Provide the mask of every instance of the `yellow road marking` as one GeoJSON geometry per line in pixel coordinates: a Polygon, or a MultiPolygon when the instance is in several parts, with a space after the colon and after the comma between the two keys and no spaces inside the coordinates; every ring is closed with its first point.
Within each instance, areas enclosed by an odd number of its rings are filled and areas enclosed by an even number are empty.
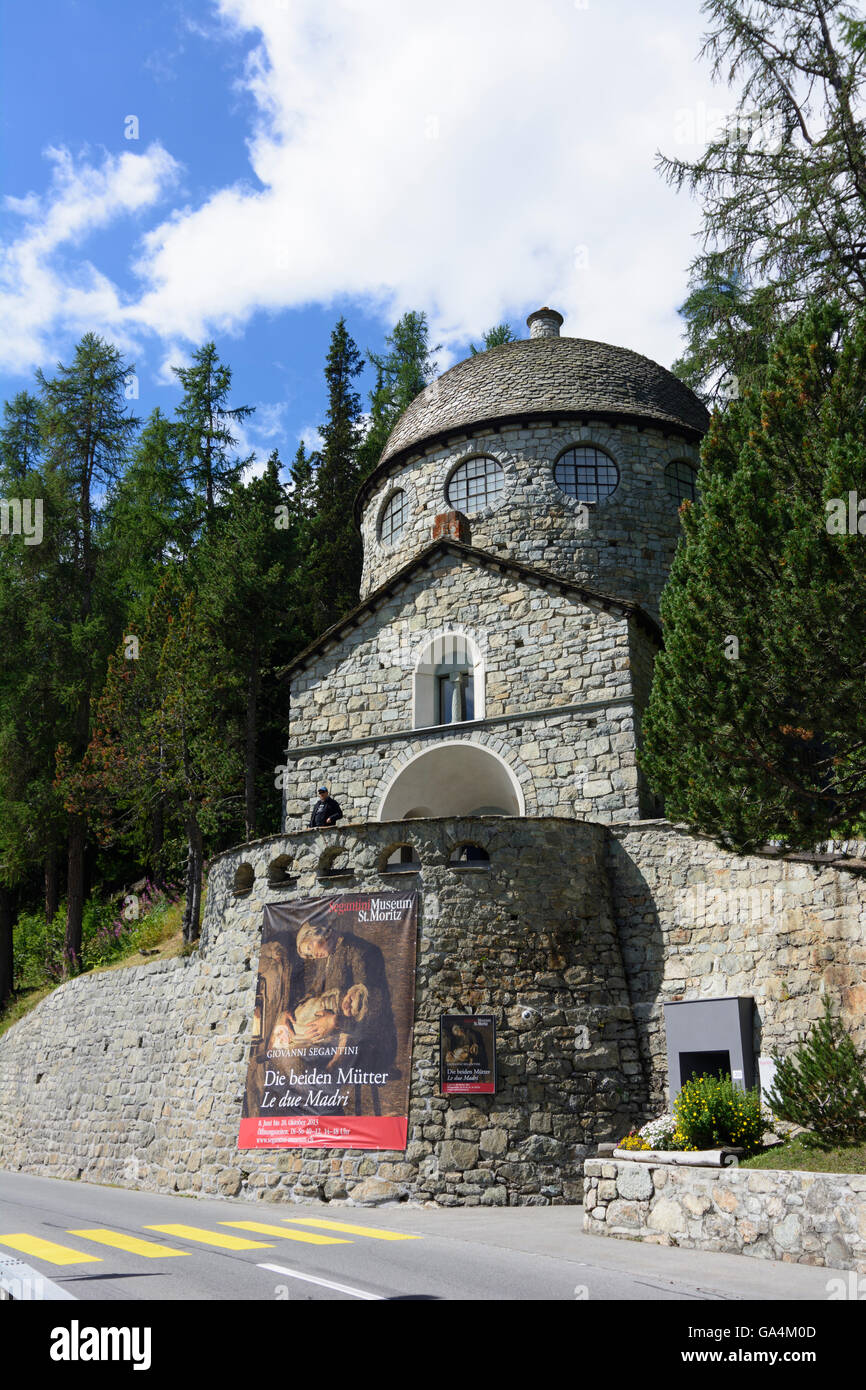
{"type": "Polygon", "coordinates": [[[295,1223],[360,1235],[376,1239],[395,1241],[420,1239],[420,1236],[373,1229],[351,1224],[312,1218],[284,1218],[288,1222],[295,1223]]]}
{"type": "Polygon", "coordinates": [[[189,1253],[123,1233],[100,1228],[68,1230],[68,1233],[108,1246],[148,1258],[157,1258],[189,1255],[189,1253]]]}
{"type": "Polygon", "coordinates": [[[213,1232],[181,1224],[169,1224],[165,1225],[152,1225],[144,1228],[165,1234],[177,1236],[221,1248],[234,1250],[264,1248],[272,1248],[271,1244],[232,1236],[221,1232],[213,1232]]]}
{"type": "Polygon", "coordinates": [[[101,1262],[101,1257],[96,1257],[25,1233],[0,1236],[0,1244],[56,1265],[67,1265],[86,1262],[101,1262]]]}
{"type": "Polygon", "coordinates": [[[231,1222],[222,1222],[218,1224],[262,1234],[277,1236],[283,1239],[295,1240],[318,1245],[342,1243],[352,1243],[338,1238],[318,1235],[306,1232],[287,1232],[281,1226],[252,1221],[235,1221],[231,1222]]]}

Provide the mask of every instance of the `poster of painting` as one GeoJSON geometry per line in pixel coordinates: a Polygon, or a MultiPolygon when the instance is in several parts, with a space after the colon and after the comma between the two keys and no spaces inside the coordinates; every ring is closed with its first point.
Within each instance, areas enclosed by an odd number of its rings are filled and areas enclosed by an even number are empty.
{"type": "Polygon", "coordinates": [[[496,1090],[495,1043],[495,1018],[484,1015],[442,1015],[440,1019],[440,1092],[444,1095],[475,1094],[494,1094],[496,1090]]]}
{"type": "Polygon", "coordinates": [[[418,893],[413,891],[333,896],[265,907],[252,1035],[238,1145],[239,1149],[318,1148],[404,1150],[407,1142],[418,893]]]}

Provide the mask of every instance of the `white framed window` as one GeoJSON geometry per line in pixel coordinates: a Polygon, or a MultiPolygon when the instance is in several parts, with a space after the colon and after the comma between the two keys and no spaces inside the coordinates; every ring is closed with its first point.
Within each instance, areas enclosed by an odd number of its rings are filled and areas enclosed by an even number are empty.
{"type": "Polygon", "coordinates": [[[413,674],[413,727],[422,728],[473,721],[484,717],[484,664],[478,645],[464,634],[448,632],[432,637],[422,649],[413,674]]]}

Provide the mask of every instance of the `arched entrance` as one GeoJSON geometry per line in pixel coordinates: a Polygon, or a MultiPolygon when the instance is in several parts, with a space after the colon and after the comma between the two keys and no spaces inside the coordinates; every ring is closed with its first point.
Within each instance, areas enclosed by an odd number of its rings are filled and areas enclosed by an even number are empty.
{"type": "Polygon", "coordinates": [[[490,814],[521,816],[525,814],[525,801],[518,780],[503,759],[489,750],[471,743],[451,739],[415,755],[396,775],[384,794],[379,812],[379,821],[401,820],[423,808],[430,817],[490,814]]]}

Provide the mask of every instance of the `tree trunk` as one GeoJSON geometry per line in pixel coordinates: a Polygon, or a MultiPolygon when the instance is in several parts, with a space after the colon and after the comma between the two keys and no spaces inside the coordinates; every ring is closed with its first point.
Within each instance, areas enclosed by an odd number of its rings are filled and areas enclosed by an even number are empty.
{"type": "Polygon", "coordinates": [[[46,923],[51,924],[58,910],[59,904],[59,861],[57,847],[52,845],[46,854],[44,864],[44,906],[46,923]]]}
{"type": "Polygon", "coordinates": [[[0,1009],[4,1006],[12,992],[14,963],[13,956],[13,933],[17,912],[15,891],[0,884],[0,1009]]]}
{"type": "Polygon", "coordinates": [[[191,943],[198,939],[200,927],[200,917],[203,856],[202,836],[195,814],[190,814],[187,819],[187,838],[188,844],[186,886],[186,902],[183,920],[183,936],[185,943],[191,943]]]}
{"type": "Polygon", "coordinates": [[[86,837],[86,819],[78,814],[71,814],[69,819],[67,887],[67,913],[64,949],[64,977],[80,971],[82,950],[82,929],[84,898],[84,868],[86,837]]]}

